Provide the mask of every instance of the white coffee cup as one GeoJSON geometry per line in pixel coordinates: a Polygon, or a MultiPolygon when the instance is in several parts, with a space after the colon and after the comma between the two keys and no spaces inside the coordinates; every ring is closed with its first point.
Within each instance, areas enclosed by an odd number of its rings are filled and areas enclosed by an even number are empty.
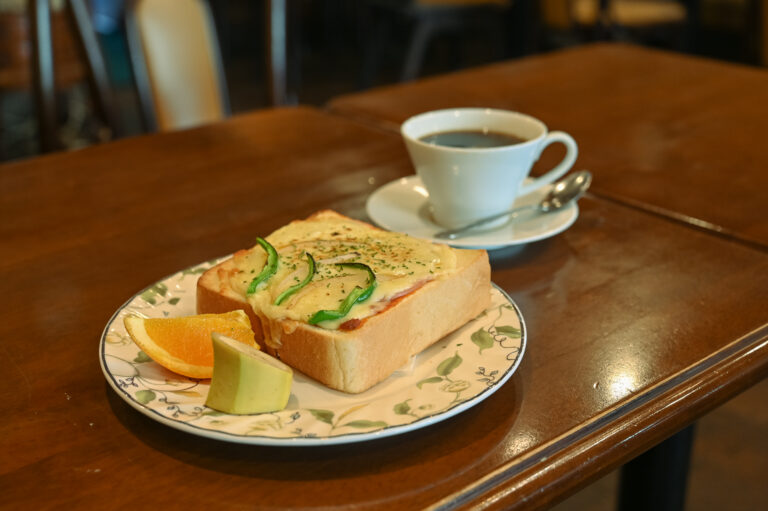
{"type": "MultiPolygon", "coordinates": [[[[482,108],[456,108],[427,112],[410,118],[401,125],[401,132],[415,169],[429,195],[429,203],[434,220],[444,227],[455,228],[511,208],[516,198],[532,192],[551,183],[569,171],[577,158],[578,150],[575,140],[565,132],[557,131],[549,132],[545,124],[531,116],[511,111],[482,108]],[[519,138],[522,142],[492,147],[454,147],[425,142],[423,137],[439,133],[464,131],[501,133],[519,138]],[[543,150],[554,142],[563,143],[568,151],[562,161],[542,176],[523,184],[543,150]]],[[[497,225],[507,220],[501,219],[497,225]]]]}

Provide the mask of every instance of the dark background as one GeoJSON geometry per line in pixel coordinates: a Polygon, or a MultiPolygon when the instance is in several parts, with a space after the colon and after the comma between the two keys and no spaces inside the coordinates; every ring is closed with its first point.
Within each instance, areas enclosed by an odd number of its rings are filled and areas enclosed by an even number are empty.
{"type": "MultiPolygon", "coordinates": [[[[688,9],[696,8],[694,29],[684,23],[641,28],[617,27],[602,30],[555,21],[546,0],[535,0],[529,3],[517,1],[503,15],[496,11],[465,18],[458,26],[440,32],[430,39],[420,77],[548,51],[598,40],[617,40],[751,65],[760,65],[759,0],[709,0],[689,1],[688,9]]],[[[375,0],[386,7],[367,17],[369,0],[289,0],[289,89],[295,103],[321,106],[333,96],[399,81],[415,22],[401,7],[409,2],[401,0],[375,0]],[[373,34],[379,34],[377,51],[372,50],[373,34]]],[[[263,1],[233,0],[210,0],[219,35],[233,113],[268,107],[265,65],[265,6],[263,1]]],[[[123,24],[123,0],[91,0],[94,24],[98,32],[117,99],[123,135],[128,136],[143,132],[127,54],[123,24]]],[[[33,104],[28,90],[4,87],[0,80],[0,160],[13,160],[38,154],[33,104]]],[[[74,84],[61,91],[61,116],[66,147],[81,147],[99,140],[99,127],[90,114],[89,93],[84,84],[74,84]]],[[[0,71],[3,65],[2,39],[0,35],[0,71]]],[[[6,0],[10,4],[24,5],[22,1],[6,0]]],[[[5,4],[0,0],[0,15],[5,4]]]]}

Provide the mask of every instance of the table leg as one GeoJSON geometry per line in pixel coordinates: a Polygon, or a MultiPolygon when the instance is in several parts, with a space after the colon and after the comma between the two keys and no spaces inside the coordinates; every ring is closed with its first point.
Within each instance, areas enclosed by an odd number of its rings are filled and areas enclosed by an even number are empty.
{"type": "Polygon", "coordinates": [[[624,465],[620,473],[618,504],[619,511],[682,511],[684,507],[690,459],[695,427],[691,425],[624,465]]]}
{"type": "Polygon", "coordinates": [[[266,4],[267,52],[268,98],[269,102],[273,107],[291,103],[287,91],[287,84],[288,36],[287,32],[288,18],[286,0],[268,0],[266,4]]]}

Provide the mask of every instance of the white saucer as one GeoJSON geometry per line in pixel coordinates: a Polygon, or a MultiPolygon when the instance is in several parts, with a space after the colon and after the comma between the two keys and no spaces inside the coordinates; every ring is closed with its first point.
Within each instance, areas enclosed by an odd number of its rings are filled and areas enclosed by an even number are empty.
{"type": "MultiPolygon", "coordinates": [[[[412,236],[437,242],[446,243],[456,247],[494,249],[527,243],[551,237],[563,231],[572,225],[578,217],[578,207],[575,202],[556,212],[523,215],[513,222],[509,222],[495,229],[483,231],[455,240],[438,239],[433,236],[443,229],[431,219],[428,203],[428,194],[419,177],[414,175],[391,182],[377,189],[368,199],[366,205],[367,214],[376,224],[391,231],[403,232],[412,236]]],[[[548,191],[547,186],[515,200],[515,207],[538,203],[548,191]]]]}

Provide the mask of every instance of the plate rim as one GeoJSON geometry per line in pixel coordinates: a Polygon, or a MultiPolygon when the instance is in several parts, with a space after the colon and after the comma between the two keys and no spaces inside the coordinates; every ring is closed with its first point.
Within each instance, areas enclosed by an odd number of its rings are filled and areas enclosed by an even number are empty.
{"type": "Polygon", "coordinates": [[[572,214],[561,224],[554,229],[540,234],[518,239],[512,239],[506,242],[498,243],[472,243],[459,240],[451,240],[439,239],[433,236],[421,236],[408,231],[394,228],[391,223],[381,221],[381,216],[374,213],[371,206],[372,202],[388,189],[411,182],[422,183],[419,175],[404,176],[385,183],[369,194],[366,200],[365,207],[366,213],[373,222],[385,229],[406,234],[436,243],[447,244],[455,248],[495,250],[503,248],[531,243],[552,237],[563,232],[572,226],[578,218],[579,212],[578,202],[574,202],[563,211],[571,210],[572,214]]]}
{"type": "MultiPolygon", "coordinates": [[[[112,313],[103,330],[99,342],[99,360],[102,372],[109,385],[121,399],[143,415],[184,433],[209,439],[246,445],[288,447],[293,446],[319,446],[338,445],[368,441],[395,436],[424,428],[451,418],[482,402],[493,394],[509,380],[521,363],[527,347],[527,327],[520,308],[507,292],[495,283],[491,282],[492,288],[498,291],[513,309],[520,323],[520,347],[515,360],[499,380],[465,401],[461,402],[446,410],[425,416],[406,424],[388,426],[374,431],[344,433],[340,435],[317,437],[274,437],[259,435],[244,435],[206,428],[182,421],[174,420],[137,401],[117,383],[114,376],[108,369],[106,363],[106,341],[110,328],[119,316],[137,297],[157,284],[169,280],[187,270],[232,256],[228,255],[193,265],[168,275],[136,292],[112,313]]],[[[305,377],[314,384],[323,385],[309,377],[305,377]]]]}

